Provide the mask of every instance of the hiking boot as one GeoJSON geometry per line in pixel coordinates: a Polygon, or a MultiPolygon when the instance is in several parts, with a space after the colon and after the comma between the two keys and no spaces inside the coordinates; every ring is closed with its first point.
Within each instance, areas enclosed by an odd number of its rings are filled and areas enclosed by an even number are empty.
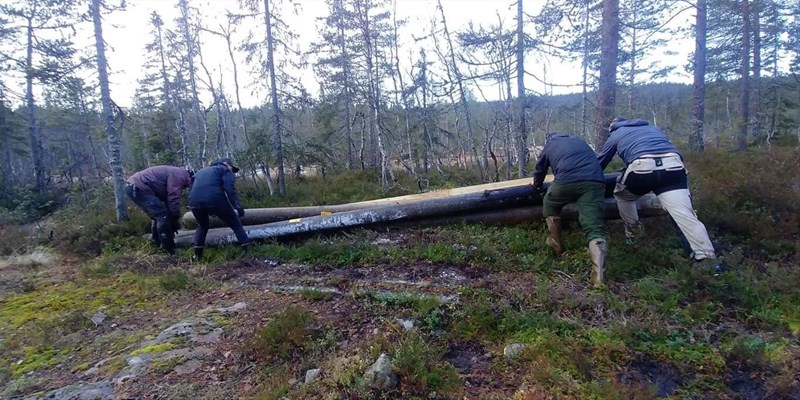
{"type": "Polygon", "coordinates": [[[563,253],[563,246],[561,236],[561,228],[560,217],[551,216],[545,219],[546,223],[550,236],[546,240],[546,244],[551,247],[555,251],[556,255],[560,257],[563,253]]]}
{"type": "Polygon", "coordinates": [[[194,253],[193,258],[196,262],[197,261],[201,260],[203,256],[203,252],[204,248],[202,247],[194,247],[193,249],[194,253]]]}
{"type": "Polygon", "coordinates": [[[710,272],[714,277],[721,275],[725,270],[721,260],[714,258],[706,258],[699,260],[694,260],[695,264],[700,270],[710,272]]]}
{"type": "Polygon", "coordinates": [[[635,224],[625,224],[625,244],[629,246],[635,245],[644,235],[644,227],[642,223],[637,221],[635,224]]]}
{"type": "Polygon", "coordinates": [[[245,256],[249,256],[251,255],[253,251],[252,252],[253,247],[254,249],[253,242],[248,242],[240,245],[240,249],[241,255],[245,256]]]}
{"type": "Polygon", "coordinates": [[[605,264],[607,252],[607,241],[603,239],[595,239],[589,242],[589,251],[592,263],[592,268],[590,281],[593,287],[598,289],[605,287],[603,282],[604,280],[605,264]]]}

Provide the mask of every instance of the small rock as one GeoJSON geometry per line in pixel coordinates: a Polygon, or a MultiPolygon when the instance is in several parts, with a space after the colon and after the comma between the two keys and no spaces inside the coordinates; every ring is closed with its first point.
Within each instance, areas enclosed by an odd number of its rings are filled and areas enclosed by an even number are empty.
{"type": "Polygon", "coordinates": [[[268,258],[263,260],[264,264],[269,267],[277,267],[281,263],[280,261],[275,259],[270,259],[268,258]]]}
{"type": "Polygon", "coordinates": [[[174,370],[177,374],[182,375],[190,374],[196,371],[202,364],[197,360],[190,360],[185,363],[175,367],[174,370]]]}
{"type": "Polygon", "coordinates": [[[294,386],[297,384],[298,380],[296,378],[292,378],[288,380],[288,385],[293,387],[294,386]]]}
{"type": "MultiPolygon", "coordinates": [[[[378,328],[374,328],[373,330],[373,334],[376,335],[379,333],[379,329],[378,328]]],[[[22,359],[20,362],[21,364],[22,359]]]]}
{"type": "Polygon", "coordinates": [[[412,320],[408,320],[398,318],[394,320],[401,325],[406,331],[411,331],[414,327],[414,321],[412,320]]]}
{"type": "Polygon", "coordinates": [[[382,353],[374,364],[368,368],[363,377],[366,385],[373,388],[381,390],[388,390],[392,389],[397,385],[399,380],[397,375],[394,372],[390,357],[384,353],[382,353]]]}
{"type": "Polygon", "coordinates": [[[503,352],[505,357],[511,359],[509,358],[513,358],[517,356],[525,349],[525,345],[520,343],[512,343],[514,344],[510,344],[505,347],[503,352]]]}
{"type": "Polygon", "coordinates": [[[100,310],[91,317],[90,320],[96,325],[94,326],[98,326],[107,318],[106,315],[102,312],[104,311],[100,310]]]}
{"type": "Polygon", "coordinates": [[[219,312],[225,315],[234,314],[241,310],[245,309],[248,305],[244,302],[238,302],[232,306],[218,309],[219,312]]]}
{"type": "Polygon", "coordinates": [[[320,377],[321,373],[321,369],[310,369],[306,371],[305,379],[304,383],[307,385],[312,383],[318,379],[320,377]]]}

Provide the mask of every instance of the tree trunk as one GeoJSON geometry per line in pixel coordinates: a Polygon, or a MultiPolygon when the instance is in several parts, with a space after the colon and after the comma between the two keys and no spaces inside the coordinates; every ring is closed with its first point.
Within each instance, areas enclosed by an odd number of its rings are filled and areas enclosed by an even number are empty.
{"type": "Polygon", "coordinates": [[[588,141],[587,125],[588,119],[587,113],[588,105],[588,77],[589,53],[589,29],[590,3],[587,1],[585,10],[584,21],[585,27],[583,45],[582,70],[582,86],[581,109],[581,136],[588,141]]]}
{"type": "Polygon", "coordinates": [[[707,15],[706,0],[696,0],[696,7],[695,42],[695,52],[693,58],[693,72],[694,76],[692,109],[691,122],[691,131],[689,141],[691,151],[704,152],[704,146],[705,99],[705,74],[707,62],[706,57],[707,15]]]}
{"type": "MultiPolygon", "coordinates": [[[[467,140],[472,154],[478,167],[482,180],[485,179],[486,170],[485,164],[480,162],[478,154],[476,140],[473,128],[472,116],[463,82],[463,76],[456,61],[455,55],[455,51],[441,2],[441,0],[438,0],[438,5],[441,15],[444,32],[448,45],[451,67],[455,76],[459,94],[459,100],[463,109],[465,117],[467,129],[467,140]]],[[[484,151],[484,160],[486,160],[485,155],[484,151]]]]}
{"type": "Polygon", "coordinates": [[[518,110],[517,133],[518,167],[518,176],[521,178],[527,176],[528,151],[525,108],[526,98],[524,80],[524,46],[525,44],[523,26],[523,0],[517,0],[517,35],[516,52],[517,74],[517,96],[518,110]]]}
{"type": "Polygon", "coordinates": [[[189,26],[188,0],[179,0],[181,15],[183,20],[182,29],[188,52],[187,59],[189,70],[189,77],[193,100],[193,104],[195,111],[195,118],[197,122],[202,128],[202,139],[200,139],[200,148],[198,164],[203,165],[206,160],[206,156],[208,133],[208,129],[205,112],[203,110],[199,98],[196,81],[196,69],[194,63],[195,50],[193,37],[190,35],[189,26]]]}
{"type": "Polygon", "coordinates": [[[33,62],[34,30],[32,16],[27,21],[26,75],[26,101],[29,136],[31,148],[31,152],[35,182],[35,188],[38,193],[44,191],[46,184],[46,173],[43,161],[43,150],[38,137],[35,114],[35,103],[33,93],[33,81],[34,77],[33,62]]]}
{"type": "Polygon", "coordinates": [[[2,176],[0,176],[0,186],[5,187],[10,186],[14,184],[14,177],[12,172],[11,147],[10,143],[11,139],[10,127],[8,123],[8,110],[7,112],[5,93],[3,89],[4,85],[0,81],[0,137],[2,140],[0,144],[2,147],[2,176]]]}
{"type": "Polygon", "coordinates": [[[336,0],[337,13],[340,17],[338,22],[339,26],[339,44],[343,63],[342,67],[343,83],[343,98],[345,110],[345,130],[347,146],[347,166],[350,171],[355,170],[355,145],[353,137],[353,131],[352,126],[354,122],[351,109],[352,105],[350,82],[350,61],[347,46],[347,41],[345,33],[345,19],[343,15],[343,7],[342,0],[336,0]]]}
{"type": "Polygon", "coordinates": [[[104,43],[102,33],[102,26],[100,8],[102,0],[92,0],[92,5],[91,9],[94,25],[94,30],[97,54],[97,63],[101,96],[103,117],[108,138],[109,144],[109,166],[111,167],[114,186],[116,212],[117,222],[128,220],[128,213],[124,191],[125,184],[120,153],[120,145],[116,130],[110,93],[104,43]]]}
{"type": "Polygon", "coordinates": [[[749,0],[742,0],[742,15],[743,19],[742,36],[741,70],[740,107],[740,123],[737,135],[737,151],[745,150],[747,146],[747,142],[750,107],[750,17],[749,0]]]}
{"type": "Polygon", "coordinates": [[[282,133],[281,112],[279,107],[274,60],[274,42],[272,30],[272,18],[270,10],[270,0],[264,0],[267,47],[268,55],[268,65],[270,84],[271,103],[273,116],[273,148],[276,158],[278,178],[278,185],[280,194],[286,195],[286,188],[284,162],[282,146],[282,133]]]}
{"type": "Polygon", "coordinates": [[[762,124],[761,105],[761,72],[762,68],[761,53],[762,49],[761,38],[761,29],[760,12],[763,2],[753,2],[752,17],[753,63],[752,67],[754,100],[753,103],[753,130],[752,135],[754,139],[758,140],[761,135],[762,124]]]}
{"type": "Polygon", "coordinates": [[[619,0],[603,0],[603,9],[602,13],[603,19],[599,85],[598,92],[596,123],[595,146],[598,150],[602,148],[608,136],[608,124],[614,118],[616,99],[616,74],[618,59],[619,31],[619,0]]]}

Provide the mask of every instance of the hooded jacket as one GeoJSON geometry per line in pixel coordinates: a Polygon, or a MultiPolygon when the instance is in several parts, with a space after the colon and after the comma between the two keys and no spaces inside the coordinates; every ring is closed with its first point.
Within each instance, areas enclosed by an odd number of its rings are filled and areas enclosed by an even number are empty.
{"type": "Polygon", "coordinates": [[[540,186],[543,182],[549,168],[552,168],[555,178],[554,182],[566,183],[580,181],[593,181],[604,182],[604,175],[599,163],[593,151],[584,140],[564,134],[557,133],[549,135],[544,147],[539,157],[533,173],[533,179],[534,186],[540,186]]]}
{"type": "Polygon", "coordinates": [[[227,207],[236,209],[241,208],[235,187],[235,175],[224,163],[225,159],[221,159],[213,162],[207,167],[197,171],[194,177],[194,181],[189,196],[189,204],[190,208],[223,208],[227,207]]]}
{"type": "Polygon", "coordinates": [[[610,128],[610,134],[602,149],[597,157],[603,170],[610,162],[617,152],[627,165],[643,155],[654,154],[675,153],[680,155],[680,152],[658,128],[641,119],[621,120],[612,124],[610,128]]]}
{"type": "Polygon", "coordinates": [[[154,166],[138,172],[127,179],[128,183],[141,190],[149,190],[153,192],[157,198],[165,202],[171,215],[176,216],[181,215],[180,206],[182,189],[192,187],[191,174],[185,169],[180,167],[168,166],[154,166]]]}

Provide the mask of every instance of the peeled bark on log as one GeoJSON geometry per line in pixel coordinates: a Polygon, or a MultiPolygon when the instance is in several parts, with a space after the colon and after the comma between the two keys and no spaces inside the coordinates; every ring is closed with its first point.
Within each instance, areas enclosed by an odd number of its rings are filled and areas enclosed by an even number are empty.
{"type": "MultiPolygon", "coordinates": [[[[241,221],[245,226],[252,225],[257,225],[293,219],[324,215],[330,213],[337,213],[389,206],[397,206],[433,200],[442,199],[494,190],[524,187],[530,188],[531,178],[524,178],[515,180],[443,190],[434,191],[426,193],[386,198],[338,205],[318,206],[294,207],[264,208],[246,209],[245,216],[241,221]]],[[[611,196],[619,173],[605,174],[606,184],[606,197],[611,196]]],[[[186,228],[192,229],[196,227],[196,220],[191,212],[186,212],[182,219],[182,225],[186,228]]],[[[211,217],[210,224],[212,228],[227,226],[223,222],[215,217],[211,217]]],[[[541,204],[541,199],[538,199],[536,204],[541,204]]]]}
{"type": "MultiPolygon", "coordinates": [[[[486,211],[504,208],[512,208],[534,204],[541,204],[541,197],[536,194],[530,184],[525,185],[465,194],[455,196],[419,201],[408,204],[392,205],[305,218],[245,227],[249,237],[253,239],[261,239],[288,236],[311,232],[320,232],[381,224],[387,224],[403,221],[417,220],[427,218],[461,214],[478,210],[486,211]]],[[[230,228],[220,228],[209,230],[205,246],[225,245],[237,242],[230,228]]],[[[176,244],[183,247],[191,246],[193,232],[187,232],[178,235],[175,240],[176,244]]],[[[545,190],[550,184],[545,183],[545,190]]]]}

